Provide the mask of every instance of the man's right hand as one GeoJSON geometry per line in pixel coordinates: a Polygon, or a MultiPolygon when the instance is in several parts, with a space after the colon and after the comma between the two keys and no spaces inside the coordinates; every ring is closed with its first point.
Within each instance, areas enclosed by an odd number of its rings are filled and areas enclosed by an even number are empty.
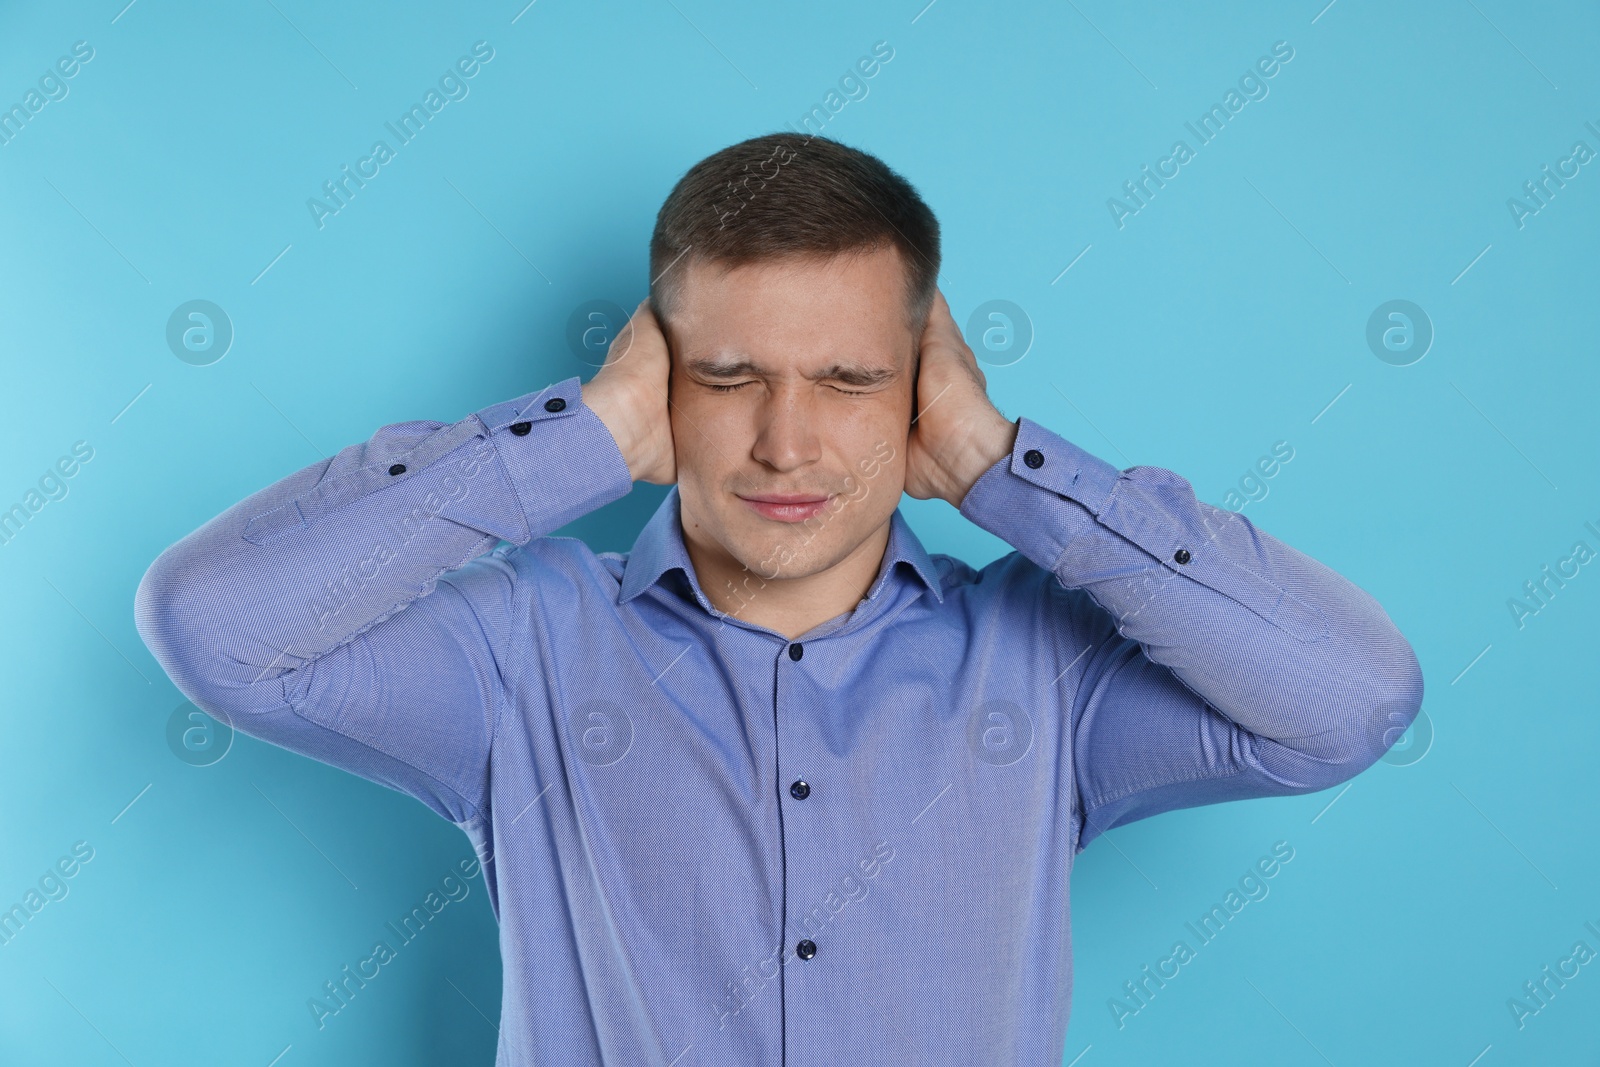
{"type": "Polygon", "coordinates": [[[610,345],[604,365],[581,389],[583,402],[603,421],[612,434],[628,466],[633,480],[665,485],[676,482],[675,452],[668,407],[670,360],[666,338],[646,299],[639,304],[628,323],[610,345]]]}

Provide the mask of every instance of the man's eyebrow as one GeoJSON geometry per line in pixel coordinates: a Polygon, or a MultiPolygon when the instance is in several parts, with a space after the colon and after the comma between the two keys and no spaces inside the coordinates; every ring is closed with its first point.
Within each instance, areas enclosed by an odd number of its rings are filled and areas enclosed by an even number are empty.
{"type": "MultiPolygon", "coordinates": [[[[815,373],[804,376],[810,381],[832,380],[858,387],[872,387],[894,378],[898,372],[891,368],[872,367],[852,362],[836,362],[815,373]]],[[[685,368],[705,378],[767,377],[766,371],[749,358],[725,358],[699,357],[685,360],[685,368]]]]}

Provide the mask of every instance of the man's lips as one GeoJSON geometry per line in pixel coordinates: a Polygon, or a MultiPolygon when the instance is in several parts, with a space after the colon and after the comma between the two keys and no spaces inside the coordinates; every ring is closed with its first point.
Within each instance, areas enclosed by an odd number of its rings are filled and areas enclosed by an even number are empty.
{"type": "Polygon", "coordinates": [[[765,518],[779,522],[796,523],[814,517],[824,509],[831,497],[812,494],[792,494],[765,493],[748,496],[740,495],[740,499],[755,512],[765,518]]]}
{"type": "Polygon", "coordinates": [[[771,493],[741,495],[744,500],[780,504],[791,504],[819,502],[828,499],[828,495],[823,495],[799,493],[795,494],[771,493]]]}

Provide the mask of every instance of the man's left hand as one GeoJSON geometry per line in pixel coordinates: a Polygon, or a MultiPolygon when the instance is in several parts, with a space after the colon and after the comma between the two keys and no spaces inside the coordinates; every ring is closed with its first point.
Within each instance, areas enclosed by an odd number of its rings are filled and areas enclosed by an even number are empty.
{"type": "Polygon", "coordinates": [[[919,345],[920,357],[916,394],[920,410],[915,416],[908,442],[905,492],[917,499],[942,498],[958,508],[974,481],[1013,449],[1017,427],[995,408],[986,394],[986,379],[953,318],[945,298],[937,289],[919,345]]]}

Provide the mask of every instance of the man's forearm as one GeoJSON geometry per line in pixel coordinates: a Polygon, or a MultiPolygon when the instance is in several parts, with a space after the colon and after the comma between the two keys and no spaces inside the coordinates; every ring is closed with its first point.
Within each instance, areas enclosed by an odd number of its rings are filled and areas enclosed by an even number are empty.
{"type": "Polygon", "coordinates": [[[203,679],[212,689],[246,687],[325,653],[433,588],[439,575],[480,555],[502,539],[521,545],[627,493],[632,484],[623,458],[606,426],[582,403],[579,379],[571,378],[531,394],[481,410],[454,424],[418,420],[384,426],[371,438],[249,496],[166,550],[149,568],[138,590],[135,615],[140,633],[175,681],[203,679]]]}
{"type": "Polygon", "coordinates": [[[1171,471],[1144,465],[1121,471],[1023,417],[1012,450],[980,477],[962,501],[962,515],[1007,541],[1069,588],[1082,588],[1117,621],[1118,632],[1141,643],[1150,659],[1169,667],[1183,683],[1244,728],[1320,758],[1349,764],[1376,759],[1394,736],[1385,727],[1389,712],[1414,713],[1421,700],[1421,672],[1410,645],[1371,596],[1324,565],[1275,539],[1241,516],[1197,500],[1188,482],[1171,471]]]}

